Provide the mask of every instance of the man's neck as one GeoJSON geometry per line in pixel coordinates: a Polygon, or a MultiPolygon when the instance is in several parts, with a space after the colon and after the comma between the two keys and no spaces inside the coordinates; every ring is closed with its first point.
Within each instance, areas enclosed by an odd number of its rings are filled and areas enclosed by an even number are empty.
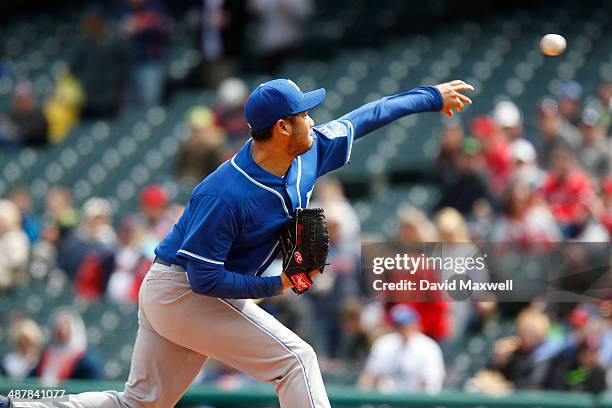
{"type": "Polygon", "coordinates": [[[268,172],[282,178],[286,173],[295,157],[290,155],[282,148],[269,142],[253,141],[252,148],[252,159],[262,168],[268,172]]]}

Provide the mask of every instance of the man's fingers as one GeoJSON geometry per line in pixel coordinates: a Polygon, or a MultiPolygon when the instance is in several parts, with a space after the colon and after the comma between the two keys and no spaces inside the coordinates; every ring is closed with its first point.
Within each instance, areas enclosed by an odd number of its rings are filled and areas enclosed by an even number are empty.
{"type": "Polygon", "coordinates": [[[452,86],[453,91],[460,92],[469,92],[474,91],[474,87],[471,85],[467,84],[463,83],[465,84],[460,84],[452,86]]]}
{"type": "Polygon", "coordinates": [[[455,95],[459,100],[465,104],[472,104],[472,100],[468,97],[460,93],[456,93],[456,95],[455,95]]]}

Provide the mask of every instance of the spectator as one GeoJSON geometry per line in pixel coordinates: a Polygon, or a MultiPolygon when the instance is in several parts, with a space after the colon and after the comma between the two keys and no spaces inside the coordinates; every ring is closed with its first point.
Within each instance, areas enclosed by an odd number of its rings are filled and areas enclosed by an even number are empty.
{"type": "Polygon", "coordinates": [[[48,276],[57,268],[58,252],[61,236],[59,226],[50,220],[45,220],[41,232],[40,239],[33,245],[31,253],[30,272],[33,277],[37,279],[42,279],[48,276]]]}
{"type": "Polygon", "coordinates": [[[51,340],[43,351],[39,365],[36,369],[36,374],[44,386],[55,386],[68,379],[102,379],[101,365],[96,356],[88,347],[85,326],[82,319],[77,313],[67,309],[59,309],[53,313],[50,324],[51,340]]]}
{"type": "Polygon", "coordinates": [[[437,163],[438,176],[443,186],[449,186],[456,182],[458,174],[456,167],[457,158],[461,154],[463,141],[464,141],[464,132],[462,126],[456,122],[451,122],[444,128],[442,132],[440,150],[437,159],[437,163]]]}
{"type": "Polygon", "coordinates": [[[546,206],[538,201],[532,186],[523,181],[517,181],[510,186],[503,203],[503,213],[496,223],[492,242],[514,243],[528,246],[533,243],[540,243],[559,242],[563,238],[554,218],[546,206]]]}
{"type": "Polygon", "coordinates": [[[28,238],[21,228],[21,218],[18,207],[12,201],[0,199],[0,291],[10,289],[19,281],[24,282],[27,278],[27,265],[30,247],[28,238]]]}
{"type": "Polygon", "coordinates": [[[245,53],[245,31],[248,23],[249,13],[242,0],[226,0],[222,1],[212,0],[205,0],[202,27],[200,35],[208,85],[217,86],[223,79],[240,72],[240,63],[245,53]]]}
{"type": "Polygon", "coordinates": [[[135,61],[134,74],[134,83],[138,99],[145,105],[151,105],[160,103],[165,82],[165,75],[163,63],[168,41],[168,17],[162,2],[153,0],[127,0],[127,9],[121,19],[121,30],[131,44],[135,61]]]}
{"type": "Polygon", "coordinates": [[[401,304],[393,307],[390,312],[395,329],[390,333],[382,336],[375,341],[373,345],[358,383],[360,388],[367,389],[375,388],[384,392],[413,392],[422,391],[430,393],[435,393],[441,391],[445,375],[444,363],[441,349],[435,341],[421,333],[419,329],[418,314],[409,306],[401,304]]]}
{"type": "Polygon", "coordinates": [[[13,350],[4,356],[1,362],[2,369],[10,381],[20,381],[33,375],[35,368],[39,363],[43,337],[39,326],[31,319],[22,318],[13,322],[9,330],[9,334],[12,344],[13,350]]]}
{"type": "Polygon", "coordinates": [[[147,233],[152,235],[158,241],[162,239],[172,227],[176,220],[169,214],[169,199],[167,191],[160,185],[150,184],[143,188],[139,197],[139,203],[140,209],[144,217],[145,225],[145,229],[147,233]]]}
{"type": "Polygon", "coordinates": [[[315,340],[322,343],[320,349],[323,355],[335,359],[339,357],[339,351],[342,339],[342,332],[340,331],[339,310],[344,300],[358,295],[358,255],[351,244],[356,241],[346,242],[346,234],[342,231],[345,227],[344,208],[342,204],[325,206],[325,212],[329,230],[329,252],[325,272],[317,278],[317,285],[314,285],[307,295],[311,299],[316,335],[315,340]]]}
{"type": "Polygon", "coordinates": [[[589,108],[583,112],[580,128],[581,144],[577,152],[577,157],[580,164],[591,177],[596,178],[600,178],[609,174],[611,156],[608,143],[604,130],[599,124],[599,114],[595,109],[589,108]]]}
{"type": "Polygon", "coordinates": [[[543,386],[552,356],[558,351],[546,340],[550,327],[550,320],[546,315],[539,311],[532,309],[525,309],[516,317],[516,325],[517,337],[502,338],[496,342],[494,348],[494,359],[492,367],[497,370],[515,387],[519,389],[537,389],[543,386]]]}
{"type": "MultiPolygon", "coordinates": [[[[446,244],[441,246],[433,253],[439,256],[457,258],[473,257],[479,255],[479,250],[470,240],[467,224],[463,216],[456,210],[452,208],[442,208],[434,217],[439,242],[446,244]]],[[[445,328],[444,335],[436,337],[426,333],[437,340],[443,340],[453,333],[459,336],[463,335],[471,321],[476,325],[476,320],[480,320],[480,316],[476,315],[474,311],[485,311],[485,307],[473,309],[474,302],[469,300],[464,301],[456,300],[452,302],[443,302],[449,312],[439,313],[437,323],[439,327],[445,328]]],[[[466,277],[475,282],[489,282],[488,270],[479,270],[475,267],[467,268],[464,273],[466,277]]],[[[442,269],[437,271],[441,282],[453,278],[458,273],[453,269],[442,269]]],[[[425,311],[429,311],[432,307],[425,306],[425,311]]]]}
{"type": "Polygon", "coordinates": [[[57,186],[50,189],[49,190],[46,197],[46,217],[52,222],[56,223],[59,228],[61,238],[65,237],[70,230],[75,226],[76,226],[79,220],[79,211],[73,207],[71,194],[69,190],[63,187],[57,186]]]}
{"type": "Polygon", "coordinates": [[[355,299],[346,299],[340,307],[340,323],[343,335],[340,350],[340,355],[345,362],[350,366],[357,366],[361,367],[367,357],[370,346],[370,337],[368,332],[362,322],[362,306],[359,300],[355,299]]]}
{"type": "Polygon", "coordinates": [[[79,111],[84,99],[82,88],[71,73],[64,73],[58,78],[52,95],[45,103],[44,111],[49,124],[49,138],[52,143],[58,143],[62,142],[72,128],[79,120],[79,111]]]}
{"type": "Polygon", "coordinates": [[[106,27],[104,19],[100,10],[92,8],[82,17],[81,24],[84,34],[79,42],[71,64],[71,71],[76,77],[82,88],[85,95],[85,102],[81,113],[84,118],[102,118],[113,117],[119,112],[122,103],[124,87],[128,78],[130,61],[129,50],[124,47],[122,42],[117,41],[106,27]]]}
{"type": "Polygon", "coordinates": [[[196,107],[191,110],[187,119],[190,134],[188,139],[181,147],[176,158],[176,173],[178,177],[193,184],[198,183],[220,165],[228,150],[226,146],[227,136],[223,130],[214,124],[212,112],[207,107],[196,107]]]}
{"type": "Polygon", "coordinates": [[[550,168],[552,160],[552,152],[558,147],[563,147],[575,150],[580,146],[580,137],[576,128],[565,120],[560,113],[558,105],[555,101],[549,98],[545,98],[539,104],[537,116],[537,124],[539,132],[537,151],[537,155],[542,166],[546,169],[550,168]]]}
{"type": "Polygon", "coordinates": [[[58,266],[65,271],[69,278],[74,281],[75,291],[79,296],[88,299],[98,299],[105,291],[110,275],[114,268],[114,256],[116,237],[110,221],[111,207],[107,200],[97,197],[92,197],[83,206],[83,216],[77,228],[70,232],[66,238],[60,244],[58,252],[58,266]]]}
{"type": "Polygon", "coordinates": [[[605,134],[610,135],[612,131],[612,82],[608,81],[603,81],[598,88],[598,99],[592,106],[599,114],[599,126],[604,130],[605,134]]]}
{"type": "Polygon", "coordinates": [[[32,211],[32,197],[29,191],[26,187],[19,187],[12,191],[10,195],[11,201],[16,205],[19,210],[21,218],[21,226],[23,230],[27,235],[30,242],[33,243],[38,239],[42,227],[40,218],[32,211]]]}
{"type": "Polygon", "coordinates": [[[560,226],[564,236],[570,238],[576,238],[584,229],[590,220],[590,208],[597,205],[597,199],[591,183],[588,177],[578,166],[575,162],[574,152],[566,148],[558,148],[553,152],[552,165],[542,188],[543,195],[555,219],[560,226]]]}
{"type": "Polygon", "coordinates": [[[518,107],[512,101],[500,101],[495,106],[493,115],[493,119],[504,135],[506,140],[510,142],[511,144],[518,140],[522,140],[525,137],[524,132],[522,116],[518,107]]]}
{"type": "Polygon", "coordinates": [[[513,162],[511,153],[510,142],[506,139],[505,135],[492,118],[487,116],[480,116],[473,120],[471,127],[471,132],[479,141],[482,149],[481,154],[489,185],[493,192],[500,194],[506,186],[511,177],[513,169],[513,162]]]}
{"type": "Polygon", "coordinates": [[[284,59],[295,49],[300,46],[304,38],[304,27],[314,8],[312,0],[249,0],[249,5],[251,9],[259,18],[257,40],[257,44],[262,55],[262,62],[269,74],[276,73],[284,59]]]}
{"type": "Polygon", "coordinates": [[[143,216],[142,224],[144,229],[140,241],[140,247],[141,251],[145,257],[152,261],[155,256],[154,249],[159,242],[173,226],[180,216],[177,217],[173,212],[173,208],[169,207],[169,199],[167,191],[160,185],[152,184],[143,188],[140,194],[139,201],[140,210],[143,216]]]}
{"type": "Polygon", "coordinates": [[[581,100],[583,92],[582,86],[577,81],[566,81],[561,84],[558,97],[559,111],[564,120],[577,129],[580,125],[581,100]]]}
{"type": "Polygon", "coordinates": [[[359,246],[360,238],[360,220],[345,194],[343,184],[337,179],[330,176],[325,176],[319,180],[314,190],[315,198],[311,206],[315,207],[319,206],[325,208],[332,206],[337,209],[339,213],[342,213],[342,224],[340,241],[342,246],[352,246],[352,251],[359,256],[360,250],[359,246]]]}
{"type": "Polygon", "coordinates": [[[20,81],[15,87],[12,103],[12,111],[9,117],[15,128],[15,142],[22,145],[31,146],[40,146],[47,145],[49,141],[48,123],[40,107],[38,106],[34,89],[31,83],[26,81],[20,81]]]}
{"type": "Polygon", "coordinates": [[[227,78],[218,87],[216,96],[216,100],[212,108],[215,124],[224,130],[227,135],[227,141],[230,151],[238,150],[250,136],[250,130],[243,114],[244,105],[248,96],[248,89],[245,83],[241,79],[235,78],[227,78]]]}
{"type": "Polygon", "coordinates": [[[118,241],[119,245],[115,255],[114,269],[110,278],[106,292],[107,297],[113,301],[119,303],[137,303],[140,286],[152,262],[144,255],[141,241],[145,230],[141,224],[135,216],[127,216],[122,219],[118,232],[118,241]]]}
{"type": "Polygon", "coordinates": [[[514,173],[512,178],[514,182],[522,182],[528,184],[534,188],[540,188],[545,180],[546,173],[538,167],[536,151],[531,143],[524,139],[516,139],[511,146],[514,160],[514,173]]]}
{"type": "Polygon", "coordinates": [[[454,183],[443,187],[442,195],[437,208],[450,207],[454,208],[464,215],[470,214],[473,210],[473,206],[478,200],[483,199],[490,202],[492,201],[490,190],[480,174],[477,171],[477,157],[480,152],[480,144],[476,139],[469,137],[464,140],[461,152],[456,158],[455,166],[457,170],[457,178],[454,183]]]}
{"type": "Polygon", "coordinates": [[[576,348],[569,348],[560,354],[552,360],[544,385],[545,389],[579,392],[600,393],[606,390],[606,373],[599,361],[598,355],[599,339],[594,336],[589,336],[582,341],[576,348]]]}

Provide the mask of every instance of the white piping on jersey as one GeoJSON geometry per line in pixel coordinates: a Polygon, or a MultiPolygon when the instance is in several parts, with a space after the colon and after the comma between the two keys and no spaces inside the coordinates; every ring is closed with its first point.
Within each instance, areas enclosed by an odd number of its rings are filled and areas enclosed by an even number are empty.
{"type": "Polygon", "coordinates": [[[274,194],[278,197],[281,202],[282,206],[287,217],[290,217],[289,212],[287,208],[283,198],[280,193],[269,187],[255,180],[251,177],[235,163],[235,155],[231,160],[231,164],[250,181],[256,185],[274,194]]]}
{"type": "Polygon", "coordinates": [[[287,344],[280,339],[272,330],[257,322],[254,317],[251,317],[228,301],[220,298],[215,298],[235,311],[241,316],[256,327],[257,327],[277,342],[283,348],[293,356],[297,360],[302,372],[311,407],[315,407],[311,388],[306,371],[305,365],[300,357],[300,355],[287,344]]]}
{"type": "Polygon", "coordinates": [[[279,243],[278,239],[275,243],[275,244],[271,250],[268,254],[265,259],[259,267],[258,270],[257,274],[258,276],[262,273],[265,271],[261,271],[261,273],[259,271],[263,265],[267,262],[274,252],[279,244],[279,243]]]}
{"type": "Polygon", "coordinates": [[[354,128],[352,123],[347,119],[343,120],[342,121],[342,122],[346,122],[348,125],[350,129],[349,134],[349,145],[347,153],[347,156],[344,164],[346,164],[349,162],[351,154],[353,142],[354,140],[354,128]]]}
{"type": "Polygon", "coordinates": [[[302,169],[301,162],[301,158],[299,155],[297,158],[298,167],[297,184],[297,191],[299,207],[297,208],[302,208],[302,204],[300,188],[301,177],[302,169]]]}
{"type": "Polygon", "coordinates": [[[181,253],[183,253],[187,255],[203,261],[219,265],[224,265],[224,262],[214,260],[204,257],[195,254],[190,252],[183,249],[181,249],[176,252],[181,253]]]}
{"type": "Polygon", "coordinates": [[[314,185],[313,188],[308,192],[306,196],[307,198],[306,208],[307,207],[308,207],[311,196],[314,189],[314,185]]]}

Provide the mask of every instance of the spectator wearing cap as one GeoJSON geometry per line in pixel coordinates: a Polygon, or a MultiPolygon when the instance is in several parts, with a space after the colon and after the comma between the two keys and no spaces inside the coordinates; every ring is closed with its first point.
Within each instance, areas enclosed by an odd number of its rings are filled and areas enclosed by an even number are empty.
{"type": "Polygon", "coordinates": [[[563,119],[573,126],[577,128],[579,127],[581,119],[581,101],[583,93],[583,87],[576,81],[569,80],[563,82],[560,87],[558,95],[559,111],[563,119]]]}
{"type": "Polygon", "coordinates": [[[230,77],[222,81],[217,90],[216,96],[216,100],[212,107],[215,124],[224,130],[227,135],[227,142],[231,151],[238,150],[250,135],[250,130],[244,116],[244,106],[248,97],[249,93],[248,87],[244,81],[238,78],[230,77]]]}
{"type": "Polygon", "coordinates": [[[511,143],[517,140],[525,137],[523,123],[522,115],[516,104],[510,101],[505,100],[497,103],[494,108],[493,117],[494,121],[504,134],[506,139],[511,143]]]}
{"type": "Polygon", "coordinates": [[[537,141],[537,150],[538,156],[541,166],[545,169],[549,169],[552,161],[552,152],[558,147],[563,147],[575,150],[580,146],[580,136],[576,128],[564,119],[559,111],[559,107],[556,101],[550,98],[545,98],[539,103],[537,114],[537,125],[539,133],[537,141]]]}
{"type": "Polygon", "coordinates": [[[441,198],[436,208],[450,207],[455,208],[465,216],[472,213],[474,204],[480,200],[484,200],[490,203],[494,201],[490,190],[482,175],[478,171],[478,159],[480,152],[480,144],[476,138],[468,137],[462,143],[461,153],[456,156],[455,161],[455,167],[457,170],[457,177],[455,181],[448,185],[443,185],[441,198]]]}
{"type": "Polygon", "coordinates": [[[610,167],[609,163],[612,158],[608,143],[604,130],[599,124],[600,114],[595,108],[589,107],[583,111],[580,127],[581,144],[577,151],[577,157],[580,164],[590,176],[597,179],[605,176],[609,174],[610,167]]]}
{"type": "Polygon", "coordinates": [[[543,184],[546,174],[538,165],[536,151],[533,145],[528,141],[524,139],[517,139],[512,144],[511,148],[514,161],[514,172],[512,182],[525,182],[535,188],[539,188],[543,184]]]}
{"type": "Polygon", "coordinates": [[[440,347],[434,340],[421,333],[417,311],[405,304],[399,304],[390,309],[390,315],[394,328],[392,332],[384,335],[377,339],[372,346],[363,371],[358,382],[359,387],[363,389],[375,389],[385,392],[422,392],[435,393],[441,391],[445,375],[444,361],[440,347]]]}
{"type": "Polygon", "coordinates": [[[84,203],[82,210],[82,218],[77,227],[73,229],[59,245],[58,254],[58,265],[74,283],[76,293],[82,297],[89,299],[97,299],[104,293],[109,278],[114,268],[114,254],[116,242],[116,235],[111,223],[112,208],[110,203],[105,199],[98,197],[92,197],[84,203]]]}
{"type": "Polygon", "coordinates": [[[215,124],[213,114],[209,108],[203,106],[199,106],[194,108],[188,113],[187,120],[189,127],[189,136],[187,140],[180,148],[176,158],[176,173],[180,179],[192,184],[199,182],[218,167],[228,152],[227,143],[227,136],[224,130],[215,124]]]}
{"type": "Polygon", "coordinates": [[[552,165],[541,190],[546,201],[555,219],[560,226],[565,238],[576,238],[584,231],[591,219],[591,209],[598,208],[598,199],[588,176],[576,163],[574,152],[568,149],[559,147],[553,152],[552,165]]]}
{"type": "Polygon", "coordinates": [[[154,250],[159,241],[170,231],[176,221],[171,215],[169,207],[169,199],[167,191],[162,185],[152,184],[143,188],[140,194],[139,201],[140,209],[144,217],[143,223],[144,225],[144,234],[141,238],[140,243],[144,255],[151,260],[155,257],[154,250]]]}

